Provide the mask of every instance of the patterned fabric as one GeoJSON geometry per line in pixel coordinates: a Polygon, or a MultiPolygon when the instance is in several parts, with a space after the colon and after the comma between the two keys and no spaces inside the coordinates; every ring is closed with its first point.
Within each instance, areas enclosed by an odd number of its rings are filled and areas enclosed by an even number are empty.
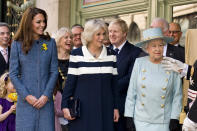
{"type": "Polygon", "coordinates": [[[34,42],[31,49],[28,54],[24,54],[22,50],[22,45],[20,41],[13,41],[11,50],[10,63],[10,77],[13,84],[16,89],[18,96],[16,115],[16,131],[54,131],[54,111],[53,94],[53,90],[55,86],[58,75],[58,66],[57,53],[56,44],[54,39],[48,40],[40,39],[38,40],[32,42],[34,42]],[[48,101],[41,109],[37,109],[25,101],[26,96],[33,95],[38,99],[43,95],[48,97],[48,101]],[[43,50],[42,47],[44,44],[47,45],[47,50],[43,50]]]}

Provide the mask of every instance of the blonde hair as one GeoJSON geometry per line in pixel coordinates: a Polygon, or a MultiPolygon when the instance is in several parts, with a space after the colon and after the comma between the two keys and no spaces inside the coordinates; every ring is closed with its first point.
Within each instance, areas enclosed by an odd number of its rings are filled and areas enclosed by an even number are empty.
{"type": "Polygon", "coordinates": [[[121,19],[115,19],[111,21],[109,25],[109,27],[112,25],[119,25],[123,33],[128,33],[128,27],[125,21],[121,19]]]}
{"type": "Polygon", "coordinates": [[[71,29],[69,29],[66,27],[61,27],[61,28],[52,34],[52,38],[54,38],[56,42],[56,45],[59,53],[60,44],[59,46],[59,43],[61,38],[67,33],[68,33],[72,34],[70,30],[71,29]]]}
{"type": "MultiPolygon", "coordinates": [[[[100,29],[103,28],[105,31],[107,36],[108,30],[107,32],[107,27],[104,21],[98,19],[94,19],[92,20],[87,21],[84,28],[84,32],[82,34],[82,42],[85,46],[86,45],[92,41],[94,33],[100,29]]],[[[106,35],[105,37],[107,37],[106,35]]]]}
{"type": "Polygon", "coordinates": [[[5,87],[10,81],[11,83],[10,77],[9,79],[9,74],[10,73],[6,72],[0,77],[0,98],[4,98],[5,97],[7,93],[7,89],[5,87]]]}

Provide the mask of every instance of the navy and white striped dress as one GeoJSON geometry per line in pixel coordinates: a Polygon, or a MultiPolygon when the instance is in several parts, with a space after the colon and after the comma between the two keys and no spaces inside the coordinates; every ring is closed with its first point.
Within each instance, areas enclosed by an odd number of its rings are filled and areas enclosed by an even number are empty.
{"type": "Polygon", "coordinates": [[[98,58],[94,58],[89,52],[86,46],[82,47],[72,51],[70,58],[68,73],[67,79],[63,94],[62,101],[62,108],[67,108],[67,101],[69,97],[73,96],[80,99],[81,105],[81,116],[77,119],[70,122],[69,131],[114,131],[113,126],[113,112],[114,108],[118,108],[117,107],[117,78],[116,57],[114,51],[103,46],[100,56],[98,58]]]}

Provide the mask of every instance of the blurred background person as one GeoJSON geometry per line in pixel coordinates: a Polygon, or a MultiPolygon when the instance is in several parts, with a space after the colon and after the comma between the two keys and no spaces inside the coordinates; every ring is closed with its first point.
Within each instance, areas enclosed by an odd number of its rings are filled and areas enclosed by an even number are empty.
{"type": "Polygon", "coordinates": [[[63,28],[60,28],[57,32],[53,33],[52,37],[55,38],[56,43],[57,47],[58,57],[58,65],[59,77],[58,79],[60,83],[60,86],[61,88],[65,86],[64,85],[66,78],[68,70],[68,68],[70,53],[71,51],[73,46],[72,35],[71,31],[67,28],[65,27],[61,27],[63,28]]]}
{"type": "Polygon", "coordinates": [[[181,26],[177,23],[172,22],[172,23],[169,24],[169,36],[173,38],[174,40],[169,44],[171,44],[177,47],[177,52],[178,52],[180,57],[179,60],[183,62],[185,62],[185,48],[180,45],[180,42],[179,44],[182,35],[181,26]]]}
{"type": "Polygon", "coordinates": [[[10,38],[10,31],[9,27],[7,23],[0,22],[0,76],[7,70],[9,69],[9,62],[10,50],[9,46],[10,38]]]}
{"type": "Polygon", "coordinates": [[[53,90],[55,86],[58,75],[58,67],[57,52],[55,40],[50,38],[49,34],[43,34],[47,26],[47,15],[45,11],[38,8],[33,7],[29,8],[23,13],[20,25],[14,37],[14,41],[12,43],[10,59],[10,77],[13,84],[17,91],[18,95],[16,115],[16,131],[41,131],[45,130],[50,131],[54,131],[54,111],[53,94],[53,90]]]}
{"type": "Polygon", "coordinates": [[[104,22],[100,20],[94,19],[86,22],[84,31],[82,35],[83,41],[83,46],[72,51],[70,58],[69,64],[68,75],[65,87],[63,92],[62,103],[62,108],[64,113],[64,117],[70,120],[69,127],[69,131],[114,131],[113,122],[117,122],[119,118],[119,112],[117,108],[117,100],[118,96],[117,91],[117,79],[116,57],[114,51],[108,48],[103,45],[103,40],[106,38],[107,28],[104,22]],[[68,101],[70,97],[79,98],[80,100],[80,118],[75,118],[71,117],[70,112],[68,108],[68,101]]]}
{"type": "Polygon", "coordinates": [[[73,35],[73,47],[74,45],[73,49],[74,49],[78,48],[82,46],[81,35],[84,30],[83,26],[79,24],[76,24],[72,26],[71,31],[73,35]]]}
{"type": "Polygon", "coordinates": [[[181,111],[182,105],[182,88],[180,76],[174,72],[168,72],[163,69],[161,65],[161,62],[163,58],[163,50],[164,44],[168,43],[173,40],[168,37],[164,37],[160,28],[151,28],[143,31],[143,41],[138,44],[145,49],[149,56],[142,57],[136,59],[130,81],[125,106],[125,111],[124,116],[128,117],[127,126],[128,131],[179,131],[179,116],[181,111]]]}
{"type": "Polygon", "coordinates": [[[65,27],[61,27],[57,32],[53,33],[52,37],[55,38],[57,47],[58,55],[58,67],[59,75],[55,90],[54,91],[55,100],[54,100],[55,118],[55,131],[67,131],[68,129],[68,121],[63,117],[63,113],[61,109],[62,96],[63,88],[65,85],[68,69],[70,53],[72,49],[73,45],[72,40],[72,35],[71,31],[67,28],[65,27]]]}

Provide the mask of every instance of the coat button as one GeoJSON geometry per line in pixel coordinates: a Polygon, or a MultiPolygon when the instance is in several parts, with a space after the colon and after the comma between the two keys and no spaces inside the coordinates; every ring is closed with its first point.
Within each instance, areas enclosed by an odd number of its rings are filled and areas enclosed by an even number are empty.
{"type": "Polygon", "coordinates": [[[163,104],[159,105],[162,107],[160,108],[164,108],[165,105],[163,104]]]}
{"type": "Polygon", "coordinates": [[[146,72],[145,68],[144,70],[143,68],[142,72],[146,72]]]}
{"type": "Polygon", "coordinates": [[[140,104],[143,106],[144,106],[144,103],[140,104]]]}
{"type": "Polygon", "coordinates": [[[165,91],[166,89],[166,87],[164,87],[161,89],[165,91]]]}
{"type": "Polygon", "coordinates": [[[140,87],[145,88],[145,86],[143,85],[140,87]]]}
{"type": "Polygon", "coordinates": [[[145,80],[147,78],[143,77],[142,76],[142,80],[145,80]]]}
{"type": "Polygon", "coordinates": [[[166,74],[170,74],[170,72],[168,71],[166,71],[166,74]]]}
{"type": "Polygon", "coordinates": [[[142,94],[143,97],[145,97],[145,94],[142,94]]]}
{"type": "Polygon", "coordinates": [[[166,82],[168,82],[168,78],[167,77],[166,82]]]}
{"type": "Polygon", "coordinates": [[[165,96],[161,96],[162,99],[165,99],[165,96]]]}

